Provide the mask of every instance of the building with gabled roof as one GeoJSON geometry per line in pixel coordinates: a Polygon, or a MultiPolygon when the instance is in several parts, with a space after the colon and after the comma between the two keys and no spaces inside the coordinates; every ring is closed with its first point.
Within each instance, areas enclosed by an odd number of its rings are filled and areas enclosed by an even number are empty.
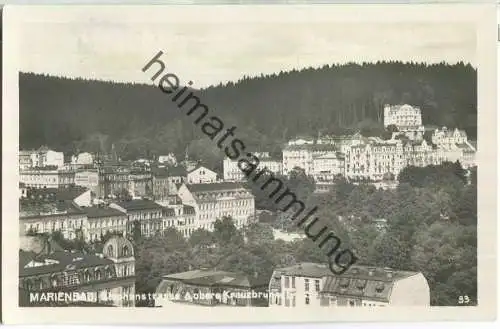
{"type": "Polygon", "coordinates": [[[235,226],[240,228],[249,224],[255,217],[255,206],[254,197],[249,190],[239,183],[233,182],[220,182],[208,184],[183,184],[179,189],[178,194],[184,204],[194,207],[196,214],[196,226],[210,231],[213,230],[215,221],[226,216],[233,218],[235,226]]]}
{"type": "Polygon", "coordinates": [[[426,278],[419,272],[407,271],[356,265],[350,267],[345,273],[338,275],[332,273],[327,264],[307,263],[301,263],[292,266],[276,269],[273,273],[269,284],[270,300],[270,307],[329,307],[344,306],[348,307],[363,306],[430,306],[430,290],[426,278]]]}
{"type": "Polygon", "coordinates": [[[201,165],[199,165],[187,172],[187,183],[190,184],[214,183],[217,182],[217,173],[201,165]]]}
{"type": "Polygon", "coordinates": [[[223,271],[212,269],[200,269],[180,273],[176,273],[163,276],[162,280],[156,289],[156,293],[159,297],[160,307],[172,302],[189,303],[205,306],[216,306],[220,305],[233,306],[268,306],[268,294],[267,292],[269,277],[256,274],[252,276],[242,273],[223,271]]]}

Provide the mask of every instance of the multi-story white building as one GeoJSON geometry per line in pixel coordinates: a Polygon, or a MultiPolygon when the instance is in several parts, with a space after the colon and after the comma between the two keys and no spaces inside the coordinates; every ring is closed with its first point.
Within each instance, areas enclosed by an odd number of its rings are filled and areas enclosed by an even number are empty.
{"type": "Polygon", "coordinates": [[[187,175],[187,183],[190,184],[214,183],[217,181],[217,173],[207,168],[202,166],[199,166],[194,169],[188,172],[187,175]]]}
{"type": "Polygon", "coordinates": [[[195,227],[212,231],[214,227],[214,223],[217,219],[221,219],[225,216],[230,216],[234,221],[235,226],[239,228],[248,225],[255,215],[255,207],[254,196],[246,189],[241,184],[232,182],[221,182],[209,184],[183,184],[179,189],[178,194],[184,204],[194,207],[196,214],[196,223],[195,227]]]}
{"type": "Polygon", "coordinates": [[[388,128],[387,127],[391,125],[395,125],[398,129],[400,131],[414,130],[422,126],[422,122],[421,109],[418,107],[414,107],[405,103],[404,105],[384,105],[384,127],[388,128]]]}
{"type": "Polygon", "coordinates": [[[441,129],[437,129],[433,132],[432,137],[432,142],[437,145],[451,145],[465,143],[468,141],[467,135],[465,131],[457,128],[453,130],[448,130],[445,126],[441,129]]]}
{"type": "Polygon", "coordinates": [[[163,220],[163,232],[170,227],[173,227],[187,239],[193,232],[199,228],[196,219],[196,213],[194,207],[180,203],[178,204],[172,204],[165,208],[163,220]]]}
{"type": "Polygon", "coordinates": [[[96,241],[100,241],[103,236],[109,233],[121,234],[122,236],[126,236],[127,230],[127,217],[126,213],[110,207],[100,207],[95,206],[82,209],[87,215],[85,240],[91,242],[96,241]]]}
{"type": "Polygon", "coordinates": [[[314,172],[314,158],[325,155],[336,151],[335,146],[326,144],[305,144],[301,145],[287,145],[283,150],[283,175],[289,175],[292,170],[296,167],[300,168],[304,170],[306,175],[312,176],[314,172]]]}
{"type": "Polygon", "coordinates": [[[333,151],[326,154],[313,157],[313,169],[312,176],[316,182],[329,182],[333,181],[336,176],[344,174],[344,165],[345,157],[339,152],[333,152],[333,151]]]}
{"type": "MultiPolygon", "coordinates": [[[[259,160],[259,164],[253,173],[261,172],[260,171],[265,169],[269,172],[278,175],[282,174],[282,160],[273,158],[267,153],[253,153],[259,160]]],[[[223,161],[223,176],[225,181],[231,181],[238,182],[245,181],[246,177],[243,171],[239,168],[237,160],[232,160],[226,157],[223,161]]]]}
{"type": "Polygon", "coordinates": [[[24,183],[26,187],[45,188],[43,187],[51,188],[55,188],[67,186],[71,185],[75,183],[75,172],[71,170],[46,169],[38,168],[29,168],[20,171],[20,182],[24,183]]]}
{"type": "Polygon", "coordinates": [[[440,158],[436,147],[423,139],[421,140],[412,140],[403,142],[403,149],[405,161],[404,161],[406,166],[410,166],[423,167],[431,165],[437,165],[441,163],[446,160],[444,158],[440,158]]]}
{"type": "Polygon", "coordinates": [[[20,226],[20,232],[22,236],[29,233],[52,233],[59,230],[65,239],[74,239],[87,236],[85,230],[87,219],[85,212],[72,201],[56,200],[58,201],[44,201],[43,204],[34,202],[31,200],[20,200],[20,216],[19,220],[20,226]]]}
{"type": "Polygon", "coordinates": [[[334,275],[326,264],[303,263],[274,270],[269,286],[270,299],[269,307],[332,307],[343,306],[347,307],[366,306],[370,307],[377,306],[430,306],[430,291],[428,283],[422,273],[362,266],[353,266],[341,275],[334,275]]]}
{"type": "Polygon", "coordinates": [[[126,214],[127,218],[127,233],[133,233],[135,225],[139,225],[141,234],[146,237],[151,237],[163,230],[163,221],[165,209],[164,207],[150,200],[133,200],[129,201],[123,201],[110,204],[110,207],[118,210],[126,214]]]}
{"type": "Polygon", "coordinates": [[[76,155],[73,155],[71,160],[71,164],[74,165],[78,166],[83,165],[92,165],[94,162],[94,158],[92,154],[87,152],[83,152],[76,155]]]}
{"type": "Polygon", "coordinates": [[[20,152],[19,150],[19,170],[24,170],[33,167],[33,164],[31,154],[35,151],[26,151],[21,150],[20,152]]]}
{"type": "Polygon", "coordinates": [[[372,140],[367,143],[351,146],[345,157],[345,176],[350,179],[368,179],[374,181],[378,181],[384,179],[389,174],[395,178],[406,164],[403,149],[403,143],[399,140],[391,140],[387,141],[379,140],[372,140]]]}
{"type": "Polygon", "coordinates": [[[74,182],[76,186],[81,186],[87,188],[91,191],[96,195],[98,194],[99,184],[99,174],[97,169],[93,170],[86,170],[76,171],[75,173],[75,177],[74,182]]]}
{"type": "Polygon", "coordinates": [[[171,166],[176,166],[177,164],[177,160],[174,154],[172,153],[167,154],[169,155],[162,155],[158,157],[158,161],[159,163],[171,166]]]}
{"type": "Polygon", "coordinates": [[[43,146],[36,150],[21,150],[19,153],[19,165],[20,169],[25,169],[33,167],[40,167],[55,166],[56,168],[60,168],[64,167],[64,153],[51,150],[46,146],[43,146]]]}
{"type": "Polygon", "coordinates": [[[437,145],[437,149],[438,157],[443,161],[450,161],[452,162],[459,161],[464,168],[469,168],[476,165],[475,156],[476,158],[476,147],[468,140],[466,132],[457,128],[453,130],[448,130],[445,126],[441,129],[436,129],[432,136],[432,142],[437,145]]]}

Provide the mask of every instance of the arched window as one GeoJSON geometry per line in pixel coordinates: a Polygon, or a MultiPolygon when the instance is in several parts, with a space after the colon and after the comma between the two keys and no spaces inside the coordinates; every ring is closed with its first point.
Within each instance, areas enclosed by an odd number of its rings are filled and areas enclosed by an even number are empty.
{"type": "Polygon", "coordinates": [[[130,256],[130,251],[128,246],[124,246],[122,250],[123,256],[126,257],[130,256]]]}
{"type": "Polygon", "coordinates": [[[32,290],[33,286],[33,284],[31,280],[29,279],[25,280],[24,283],[25,289],[29,291],[32,290]]]}
{"type": "Polygon", "coordinates": [[[84,275],[84,280],[85,282],[89,282],[91,280],[91,276],[89,271],[87,270],[85,270],[84,275]]]}
{"type": "Polygon", "coordinates": [[[56,276],[54,274],[53,276],[51,276],[50,280],[52,288],[53,287],[57,287],[58,285],[58,281],[56,276]]]}
{"type": "Polygon", "coordinates": [[[105,271],[106,278],[108,279],[112,277],[112,270],[109,268],[108,267],[105,271]]]}
{"type": "Polygon", "coordinates": [[[101,271],[98,269],[96,269],[95,272],[95,280],[101,280],[101,271]]]}
{"type": "Polygon", "coordinates": [[[109,256],[113,256],[113,246],[111,245],[109,245],[107,249],[107,252],[109,256]]]}

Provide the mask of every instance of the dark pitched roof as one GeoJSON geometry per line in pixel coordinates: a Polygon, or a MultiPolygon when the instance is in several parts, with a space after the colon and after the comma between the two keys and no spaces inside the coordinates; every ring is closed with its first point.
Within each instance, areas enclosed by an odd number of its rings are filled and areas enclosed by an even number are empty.
{"type": "Polygon", "coordinates": [[[174,167],[170,167],[167,169],[169,177],[170,176],[181,176],[183,177],[187,175],[187,171],[185,167],[181,166],[176,166],[174,167]]]}
{"type": "MultiPolygon", "coordinates": [[[[249,276],[243,273],[211,270],[195,270],[181,273],[170,274],[163,277],[164,280],[170,280],[179,281],[188,284],[203,286],[222,286],[231,287],[250,288],[268,285],[269,277],[261,276],[249,276]]],[[[156,293],[162,293],[166,292],[166,285],[161,283],[160,284],[157,289],[156,293]]]]}
{"type": "Polygon", "coordinates": [[[191,184],[186,184],[186,186],[192,193],[201,192],[218,191],[225,190],[244,189],[243,185],[237,182],[219,182],[215,183],[211,183],[191,184]]]}
{"type": "Polygon", "coordinates": [[[158,209],[163,208],[162,206],[152,201],[148,200],[132,200],[128,201],[125,201],[117,202],[118,205],[128,211],[142,210],[151,209],[158,209]]]}
{"type": "Polygon", "coordinates": [[[329,268],[326,264],[308,263],[304,262],[306,263],[302,263],[283,268],[280,268],[275,271],[276,274],[290,276],[314,277],[318,277],[318,278],[326,276],[333,274],[332,273],[329,268]]]}
{"type": "Polygon", "coordinates": [[[87,213],[87,217],[90,218],[108,217],[115,216],[120,216],[125,215],[124,213],[116,209],[108,207],[100,207],[92,206],[94,207],[89,207],[82,209],[87,213]]]}
{"type": "Polygon", "coordinates": [[[84,187],[78,186],[70,186],[72,187],[50,188],[41,188],[43,189],[35,188],[28,188],[27,193],[27,198],[42,199],[58,200],[65,201],[71,201],[88,191],[88,189],[84,187]]]}
{"type": "Polygon", "coordinates": [[[418,274],[418,272],[403,271],[393,270],[388,268],[384,269],[366,266],[353,266],[343,274],[339,275],[334,275],[326,264],[306,263],[299,264],[276,270],[274,274],[274,280],[279,279],[282,275],[291,276],[314,277],[318,278],[327,277],[323,288],[322,293],[350,296],[355,296],[373,300],[388,301],[393,286],[396,281],[418,274]]]}
{"type": "Polygon", "coordinates": [[[162,168],[155,167],[151,169],[152,173],[154,177],[169,177],[168,170],[164,168],[162,168]]]}
{"type": "Polygon", "coordinates": [[[79,251],[75,252],[65,251],[57,251],[45,256],[38,255],[34,257],[34,253],[21,250],[19,251],[20,259],[23,259],[23,263],[19,262],[19,276],[22,277],[61,272],[70,268],[75,269],[93,267],[100,265],[110,265],[114,263],[110,260],[96,255],[86,254],[79,251]],[[31,261],[42,262],[48,261],[50,262],[40,266],[26,267],[31,261]]]}
{"type": "Polygon", "coordinates": [[[85,214],[85,212],[71,201],[44,202],[28,200],[20,200],[20,218],[25,219],[45,217],[61,216],[62,214],[69,215],[78,215],[85,214]]]}

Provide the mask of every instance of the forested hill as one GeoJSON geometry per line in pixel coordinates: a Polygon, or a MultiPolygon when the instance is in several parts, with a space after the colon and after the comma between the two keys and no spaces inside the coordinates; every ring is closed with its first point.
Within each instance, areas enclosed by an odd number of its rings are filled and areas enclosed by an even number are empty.
{"type": "MultiPolygon", "coordinates": [[[[205,104],[227,125],[234,124],[237,128],[235,134],[247,144],[262,148],[275,146],[296,135],[316,135],[320,133],[343,133],[348,128],[379,129],[383,119],[383,103],[406,103],[422,107],[424,124],[464,128],[473,139],[477,132],[476,71],[472,66],[461,63],[453,65],[443,64],[430,65],[394,62],[380,62],[371,64],[353,64],[325,66],[252,78],[245,77],[236,83],[215,86],[195,92],[205,104]]],[[[207,148],[195,139],[203,138],[196,126],[171,101],[169,97],[153,86],[60,78],[29,73],[20,73],[20,148],[33,148],[44,144],[67,152],[108,150],[112,142],[124,158],[149,154],[182,153],[190,142],[189,151],[207,148]]]]}

